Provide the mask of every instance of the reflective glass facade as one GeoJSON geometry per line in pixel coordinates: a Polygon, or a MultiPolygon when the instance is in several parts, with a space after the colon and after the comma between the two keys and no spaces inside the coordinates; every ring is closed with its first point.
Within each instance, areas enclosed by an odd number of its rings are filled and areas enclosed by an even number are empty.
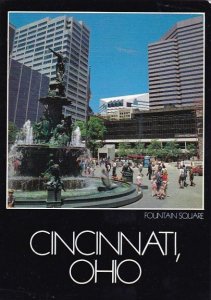
{"type": "Polygon", "coordinates": [[[9,121],[14,122],[18,127],[22,127],[27,120],[31,120],[31,122],[39,121],[39,119],[42,114],[43,110],[43,106],[39,103],[38,99],[47,95],[48,91],[49,79],[47,76],[40,73],[14,60],[10,60],[9,79],[9,99],[8,103],[9,121]]]}
{"type": "Polygon", "coordinates": [[[163,111],[159,110],[156,110],[141,112],[134,115],[133,119],[129,120],[111,121],[104,120],[107,130],[105,137],[105,140],[130,139],[166,139],[193,138],[197,138],[197,125],[196,110],[191,108],[182,109],[175,109],[163,111]]]}

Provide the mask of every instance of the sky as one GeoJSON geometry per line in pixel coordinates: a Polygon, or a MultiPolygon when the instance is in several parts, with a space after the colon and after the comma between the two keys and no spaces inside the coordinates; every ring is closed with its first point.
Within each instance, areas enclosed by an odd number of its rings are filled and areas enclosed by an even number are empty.
{"type": "Polygon", "coordinates": [[[89,65],[91,69],[91,76],[90,80],[91,90],[91,95],[90,106],[96,114],[99,110],[99,100],[103,98],[145,93],[148,93],[148,44],[158,41],[176,22],[199,16],[199,14],[189,14],[147,13],[69,13],[66,12],[58,13],[45,12],[39,13],[13,12],[9,14],[9,22],[17,28],[46,17],[54,18],[60,15],[65,15],[74,17],[77,21],[83,21],[90,30],[90,44],[89,65]]]}

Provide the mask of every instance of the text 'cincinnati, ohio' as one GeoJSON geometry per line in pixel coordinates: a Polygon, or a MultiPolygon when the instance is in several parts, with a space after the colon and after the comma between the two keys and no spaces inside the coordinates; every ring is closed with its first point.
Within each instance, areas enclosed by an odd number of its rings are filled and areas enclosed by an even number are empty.
{"type": "MultiPolygon", "coordinates": [[[[144,256],[153,248],[157,249],[158,253],[164,256],[172,255],[176,257],[176,262],[178,262],[180,255],[178,252],[177,237],[177,232],[171,231],[153,231],[148,234],[140,232],[137,232],[132,238],[120,231],[116,233],[114,242],[114,234],[111,238],[100,231],[85,230],[78,233],[74,231],[68,236],[68,240],[61,236],[58,232],[54,231],[38,230],[30,237],[30,247],[33,253],[39,256],[57,255],[59,249],[65,248],[72,256],[80,254],[82,257],[108,255],[108,248],[114,255],[123,256],[126,252],[128,256],[128,246],[131,251],[131,255],[144,256]]],[[[111,282],[114,283],[121,282],[125,284],[133,284],[139,280],[142,274],[142,269],[138,261],[130,258],[130,257],[119,262],[115,258],[105,267],[100,267],[97,258],[92,262],[86,259],[78,259],[72,263],[69,269],[69,275],[73,282],[77,284],[97,283],[99,279],[99,274],[106,273],[111,273],[111,282]],[[77,274],[77,267],[82,265],[84,269],[89,270],[90,275],[89,278],[83,279],[79,278],[84,274],[77,274]],[[135,278],[127,278],[127,273],[122,271],[125,267],[129,267],[131,266],[137,270],[134,273],[135,278]]]]}

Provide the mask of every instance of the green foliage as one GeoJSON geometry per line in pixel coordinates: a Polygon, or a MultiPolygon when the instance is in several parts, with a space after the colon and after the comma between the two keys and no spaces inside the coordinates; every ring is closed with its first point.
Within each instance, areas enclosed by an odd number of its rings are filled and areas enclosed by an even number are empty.
{"type": "Polygon", "coordinates": [[[13,144],[15,142],[16,138],[16,136],[19,130],[16,125],[12,122],[9,122],[8,127],[8,140],[9,144],[13,144]]]}
{"type": "Polygon", "coordinates": [[[106,133],[106,128],[104,125],[104,124],[103,120],[95,116],[91,116],[88,121],[87,123],[84,121],[75,121],[73,129],[75,129],[78,125],[82,133],[81,134],[82,138],[86,140],[87,147],[91,150],[93,156],[96,156],[97,152],[97,149],[102,146],[102,141],[104,137],[105,131],[106,133]]]}
{"type": "Polygon", "coordinates": [[[179,145],[175,142],[177,141],[170,141],[168,142],[167,142],[164,148],[165,149],[167,153],[167,157],[175,158],[179,158],[178,157],[181,153],[181,148],[180,150],[179,145]]]}
{"type": "Polygon", "coordinates": [[[162,149],[161,142],[160,142],[156,140],[152,140],[150,144],[147,147],[147,153],[148,155],[157,157],[159,155],[157,154],[162,152],[160,150],[162,149]]]}
{"type": "Polygon", "coordinates": [[[178,159],[179,155],[181,154],[181,150],[176,142],[177,141],[171,141],[167,142],[165,146],[163,148],[160,142],[156,140],[153,140],[149,146],[147,148],[147,154],[151,156],[157,157],[163,160],[167,160],[166,161],[173,159],[173,160],[178,159]]]}
{"type": "Polygon", "coordinates": [[[133,154],[145,154],[146,152],[145,146],[144,143],[139,142],[137,143],[136,144],[133,150],[133,154]]]}
{"type": "Polygon", "coordinates": [[[126,156],[131,153],[128,152],[131,152],[130,145],[128,143],[122,142],[124,143],[120,143],[118,149],[118,156],[122,157],[124,156],[126,156]]]}
{"type": "Polygon", "coordinates": [[[191,157],[197,154],[197,148],[195,144],[191,143],[192,144],[187,144],[188,156],[189,157],[191,157]]]}

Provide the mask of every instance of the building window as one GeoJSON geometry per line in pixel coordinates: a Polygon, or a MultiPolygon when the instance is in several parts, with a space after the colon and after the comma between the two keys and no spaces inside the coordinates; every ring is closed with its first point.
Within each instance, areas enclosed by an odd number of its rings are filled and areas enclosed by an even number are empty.
{"type": "Polygon", "coordinates": [[[60,20],[62,21],[59,21],[56,23],[57,25],[65,23],[64,22],[64,20],[60,20]]]}
{"type": "Polygon", "coordinates": [[[57,33],[56,31],[56,35],[63,34],[63,31],[58,31],[57,33]]]}
{"type": "Polygon", "coordinates": [[[48,28],[54,27],[55,23],[50,23],[52,24],[48,24],[48,28]]]}
{"type": "Polygon", "coordinates": [[[44,26],[42,25],[47,24],[47,21],[41,23],[40,24],[39,22],[38,27],[44,26]]]}
{"type": "Polygon", "coordinates": [[[63,25],[56,27],[57,30],[63,28],[63,25]]]}

